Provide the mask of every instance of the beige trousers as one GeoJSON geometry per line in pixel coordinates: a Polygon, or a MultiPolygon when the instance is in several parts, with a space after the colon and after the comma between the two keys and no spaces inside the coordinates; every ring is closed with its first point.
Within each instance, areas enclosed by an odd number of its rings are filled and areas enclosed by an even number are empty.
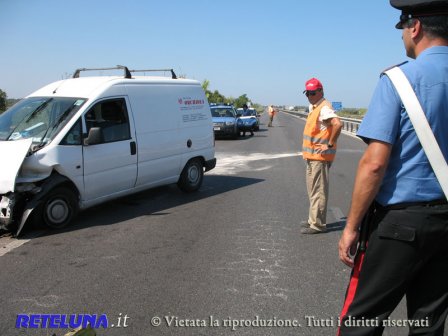
{"type": "Polygon", "coordinates": [[[308,222],[311,228],[321,231],[326,231],[326,221],[327,205],[329,189],[329,169],[332,162],[326,161],[306,160],[306,182],[308,195],[310,204],[308,222]]]}

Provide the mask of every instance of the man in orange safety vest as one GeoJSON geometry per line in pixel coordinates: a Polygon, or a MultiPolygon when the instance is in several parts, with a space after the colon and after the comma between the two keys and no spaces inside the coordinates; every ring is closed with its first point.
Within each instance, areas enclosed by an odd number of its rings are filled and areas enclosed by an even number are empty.
{"type": "Polygon", "coordinates": [[[342,128],[342,124],[332,107],[331,103],[324,98],[324,95],[322,83],[316,78],[312,78],[305,83],[305,93],[309,101],[309,111],[303,135],[303,144],[302,153],[303,157],[306,161],[306,182],[308,195],[310,203],[308,219],[302,222],[301,234],[312,234],[321,233],[326,231],[326,217],[329,188],[329,169],[335,157],[336,151],[336,143],[342,128]]]}

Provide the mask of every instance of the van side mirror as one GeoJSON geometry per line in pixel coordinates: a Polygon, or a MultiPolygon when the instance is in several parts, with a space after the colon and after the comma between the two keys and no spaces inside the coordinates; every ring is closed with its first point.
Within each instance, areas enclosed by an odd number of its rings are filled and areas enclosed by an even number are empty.
{"type": "Polygon", "coordinates": [[[98,144],[104,142],[103,137],[103,133],[101,128],[99,127],[94,127],[90,128],[88,136],[84,139],[84,145],[86,146],[98,144]]]}

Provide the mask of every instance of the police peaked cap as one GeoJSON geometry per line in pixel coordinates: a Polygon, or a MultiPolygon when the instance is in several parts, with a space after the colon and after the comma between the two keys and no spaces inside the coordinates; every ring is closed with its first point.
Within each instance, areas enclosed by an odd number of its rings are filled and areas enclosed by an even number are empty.
{"type": "Polygon", "coordinates": [[[403,13],[410,14],[418,14],[435,15],[433,16],[440,15],[446,15],[448,10],[448,0],[390,0],[391,6],[395,8],[403,11],[403,13]]]}
{"type": "Polygon", "coordinates": [[[437,16],[448,15],[448,0],[390,0],[391,6],[402,11],[402,15],[400,17],[400,21],[394,26],[398,29],[402,29],[404,27],[402,25],[405,20],[413,17],[430,16],[437,16]]]}

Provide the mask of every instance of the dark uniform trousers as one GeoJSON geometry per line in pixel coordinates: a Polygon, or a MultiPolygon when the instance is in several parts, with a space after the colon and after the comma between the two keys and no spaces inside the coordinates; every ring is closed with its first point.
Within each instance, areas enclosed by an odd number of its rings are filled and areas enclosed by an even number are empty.
{"type": "Polygon", "coordinates": [[[409,335],[432,335],[443,336],[445,321],[448,311],[448,206],[445,201],[426,204],[411,204],[386,208],[377,205],[369,227],[370,234],[365,252],[357,253],[341,316],[341,325],[338,331],[338,335],[381,335],[385,327],[397,328],[397,322],[402,325],[409,327],[409,335]],[[389,316],[404,296],[406,296],[408,315],[407,320],[392,320],[389,316]]]}

